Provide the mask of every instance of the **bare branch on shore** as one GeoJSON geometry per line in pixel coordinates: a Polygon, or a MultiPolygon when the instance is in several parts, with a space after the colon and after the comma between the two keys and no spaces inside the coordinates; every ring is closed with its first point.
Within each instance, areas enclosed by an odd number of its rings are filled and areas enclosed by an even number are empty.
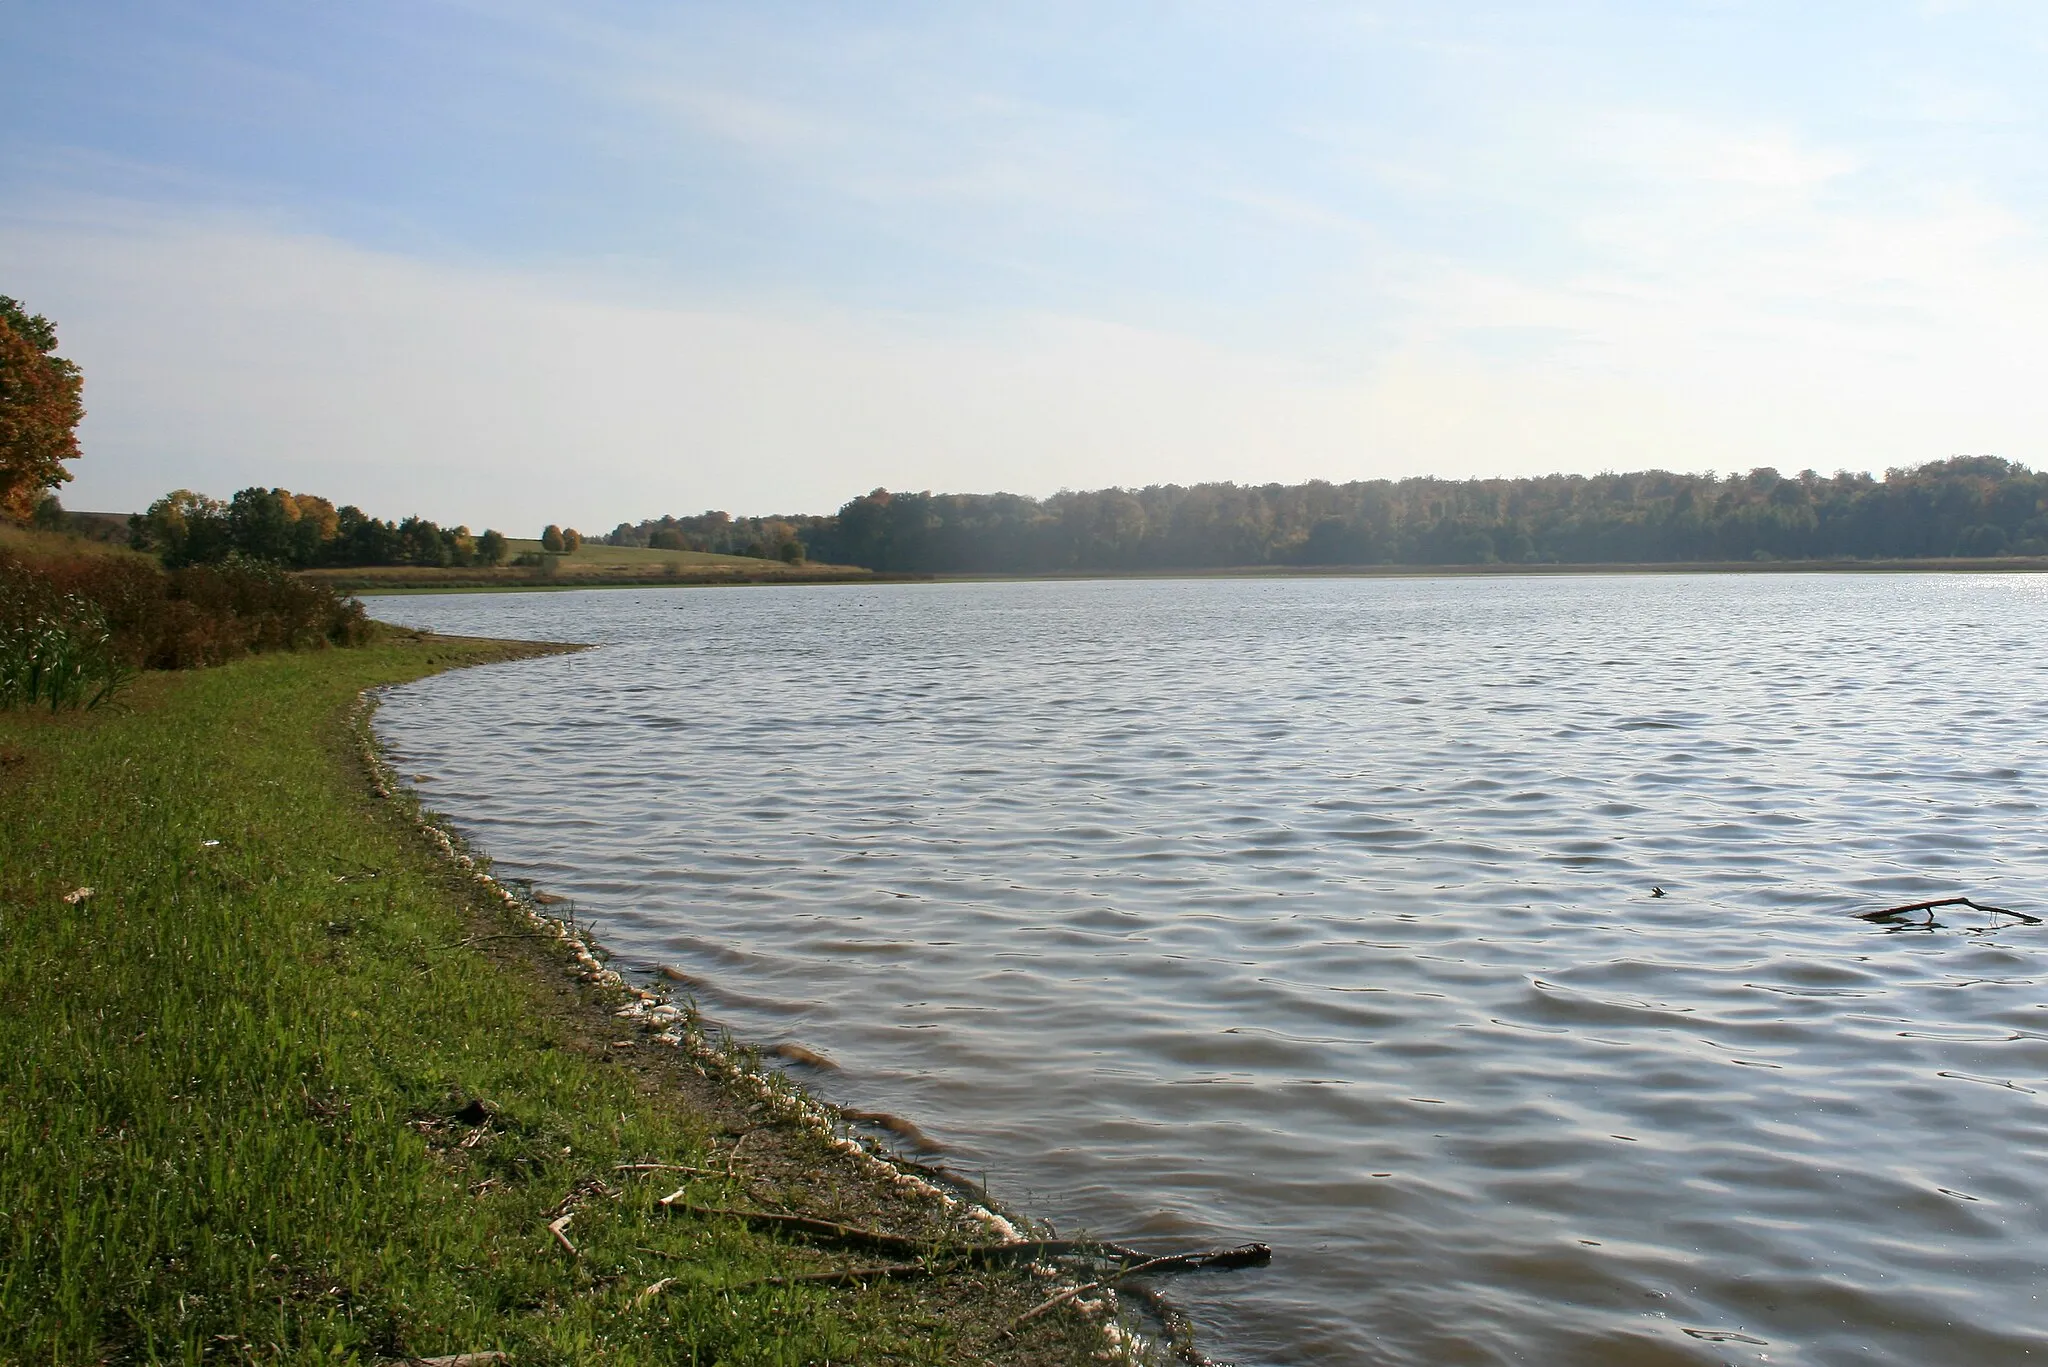
{"type": "Polygon", "coordinates": [[[677,1171],[700,1175],[713,1176],[721,1175],[717,1170],[693,1165],[684,1164],[651,1162],[649,1163],[634,1163],[614,1164],[612,1170],[622,1172],[648,1172],[677,1171]]]}
{"type": "Polygon", "coordinates": [[[1206,1268],[1231,1269],[1264,1265],[1270,1261],[1271,1251],[1267,1245],[1254,1243],[1226,1249],[1169,1255],[1153,1258],[1122,1268],[1098,1280],[1065,1289],[1023,1314],[1006,1328],[1005,1335],[1037,1317],[1091,1292],[1106,1289],[1122,1279],[1145,1274],[1191,1270],[1206,1268]]]}
{"type": "Polygon", "coordinates": [[[805,1216],[765,1212],[751,1212],[718,1207],[697,1206],[680,1200],[684,1192],[680,1190],[661,1202],[666,1208],[706,1218],[727,1218],[808,1234],[853,1246],[911,1256],[922,1256],[933,1251],[934,1243],[896,1236],[805,1216]]]}
{"type": "Polygon", "coordinates": [[[737,1284],[724,1289],[728,1291],[738,1291],[767,1286],[782,1287],[797,1285],[836,1286],[865,1285],[868,1281],[930,1276],[947,1269],[927,1263],[899,1263],[843,1270],[767,1277],[737,1284]]]}
{"type": "Polygon", "coordinates": [[[551,934],[538,932],[507,932],[499,933],[473,935],[457,941],[429,947],[433,951],[437,951],[471,946],[477,944],[492,941],[524,939],[544,939],[553,940],[559,938],[551,934]]]}
{"type": "MultiPolygon", "coordinates": [[[[1271,1247],[1258,1242],[1225,1249],[1151,1257],[1133,1249],[1107,1241],[1054,1239],[1009,1241],[998,1243],[949,1247],[938,1241],[914,1239],[801,1215],[693,1205],[682,1200],[685,1188],[661,1200],[666,1208],[705,1218],[724,1218],[805,1234],[854,1247],[931,1260],[918,1264],[935,1272],[962,1265],[980,1266],[1044,1258],[1080,1258],[1131,1264],[1118,1277],[1137,1270],[1157,1271],[1258,1266],[1271,1259],[1271,1247]]],[[[817,1277],[855,1277],[854,1272],[834,1272],[817,1277]]],[[[899,1270],[889,1275],[909,1275],[899,1270]]]]}

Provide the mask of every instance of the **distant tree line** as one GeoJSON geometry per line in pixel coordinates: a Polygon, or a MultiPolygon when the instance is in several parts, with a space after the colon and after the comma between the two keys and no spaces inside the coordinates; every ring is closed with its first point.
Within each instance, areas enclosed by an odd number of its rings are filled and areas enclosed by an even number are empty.
{"type": "Polygon", "coordinates": [[[1784,475],[1769,467],[1730,475],[1647,472],[1452,481],[1431,478],[1260,486],[1213,484],[1063,492],[1041,500],[1012,494],[871,493],[846,504],[834,517],[734,520],[721,513],[620,528],[640,545],[650,529],[672,527],[695,549],[728,549],[786,526],[811,559],[900,572],[1030,573],[1272,566],[1613,563],[2048,555],[2048,477],[1994,456],[1965,456],[1884,474],[1784,475]]]}
{"type": "Polygon", "coordinates": [[[806,559],[806,538],[817,536],[833,522],[830,517],[802,516],[759,518],[735,518],[723,511],[711,511],[691,517],[668,516],[635,524],[621,523],[603,539],[609,545],[745,556],[796,563],[806,559]]]}
{"type": "Polygon", "coordinates": [[[507,559],[507,538],[493,529],[474,537],[466,526],[446,528],[416,515],[395,523],[369,516],[354,506],[336,507],[323,497],[276,488],[250,487],[225,502],[183,489],[170,493],[130,520],[130,542],[136,549],[159,551],[167,567],[220,563],[233,555],[294,568],[391,565],[448,566],[495,566],[507,559]]]}

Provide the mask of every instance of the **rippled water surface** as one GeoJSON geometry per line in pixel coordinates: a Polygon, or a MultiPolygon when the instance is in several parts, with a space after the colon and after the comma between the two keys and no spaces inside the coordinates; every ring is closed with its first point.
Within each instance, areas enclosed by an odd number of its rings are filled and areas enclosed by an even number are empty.
{"type": "Polygon", "coordinates": [[[510,872],[573,896],[627,966],[687,971],[707,1014],[747,1039],[799,1041],[844,1065],[814,1081],[832,1099],[910,1116],[1000,1195],[1060,1223],[1163,1248],[1258,1237],[1279,1250],[1272,1268],[1175,1282],[1214,1355],[1255,1363],[2002,1363],[2048,1359],[2048,930],[1966,911],[1911,930],[1863,922],[1854,913],[1945,894],[2048,913],[2041,784],[2048,773],[2048,577],[1843,575],[1452,580],[1140,581],[586,592],[376,600],[376,615],[451,632],[600,642],[594,652],[460,672],[393,692],[379,726],[427,794],[510,872]]]}

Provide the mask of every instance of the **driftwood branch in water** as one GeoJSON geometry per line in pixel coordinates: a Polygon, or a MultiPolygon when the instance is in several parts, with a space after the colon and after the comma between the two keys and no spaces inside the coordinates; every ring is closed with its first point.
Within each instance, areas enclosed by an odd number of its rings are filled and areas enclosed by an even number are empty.
{"type": "Polygon", "coordinates": [[[1859,914],[1859,918],[1874,922],[1919,912],[1928,912],[1930,920],[1932,911],[1942,907],[1959,905],[1990,914],[2005,915],[2030,924],[2042,924],[2042,918],[2009,909],[1980,904],[1967,897],[1958,896],[1903,905],[1872,912],[1859,914]]]}
{"type": "Polygon", "coordinates": [[[1271,1260],[1271,1248],[1265,1244],[1253,1243],[1234,1248],[1161,1256],[1123,1267],[1096,1281],[1068,1288],[1042,1302],[1012,1322],[1005,1332],[1010,1332],[1035,1318],[1090,1292],[1105,1289],[1128,1277],[1157,1273],[1195,1270],[1204,1268],[1231,1269],[1266,1265],[1271,1260]]]}

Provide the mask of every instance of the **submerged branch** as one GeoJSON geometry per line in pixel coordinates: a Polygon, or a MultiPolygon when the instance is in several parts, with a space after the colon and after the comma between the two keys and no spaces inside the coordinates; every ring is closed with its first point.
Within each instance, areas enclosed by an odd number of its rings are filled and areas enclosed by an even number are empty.
{"type": "Polygon", "coordinates": [[[1967,897],[1959,896],[1913,903],[1860,914],[1858,918],[1874,922],[1919,912],[1927,912],[1931,921],[1932,910],[1943,907],[1959,905],[1990,914],[2010,916],[2028,924],[2043,924],[2043,918],[2009,909],[1981,904],[1967,897]]]}

